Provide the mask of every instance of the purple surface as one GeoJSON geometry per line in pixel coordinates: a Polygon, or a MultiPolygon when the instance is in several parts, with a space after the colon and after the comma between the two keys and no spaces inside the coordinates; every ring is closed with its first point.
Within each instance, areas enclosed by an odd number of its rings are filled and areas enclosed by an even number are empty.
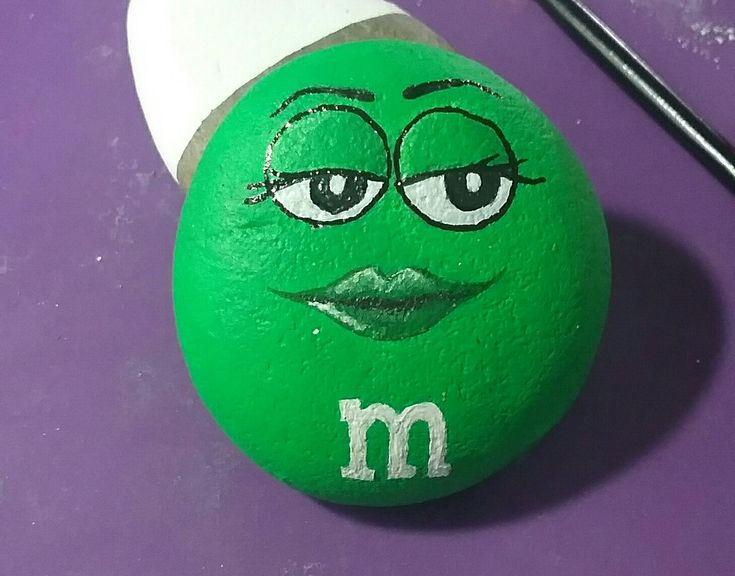
{"type": "MultiPolygon", "coordinates": [[[[574,144],[593,177],[610,220],[615,270],[614,294],[609,329],[588,388],[568,418],[531,454],[481,486],[445,501],[403,510],[365,511],[323,506],[270,479],[236,450],[209,417],[191,387],[176,339],[170,294],[170,266],[181,197],[156,154],[137,103],[126,55],[123,0],[3,0],[0,32],[0,574],[12,576],[225,575],[285,576],[594,575],[726,575],[735,563],[735,386],[735,199],[616,87],[530,0],[421,0],[400,2],[445,35],[459,50],[488,64],[537,100],[574,144]]],[[[729,139],[735,139],[735,3],[722,0],[597,0],[589,2],[729,139]]]]}

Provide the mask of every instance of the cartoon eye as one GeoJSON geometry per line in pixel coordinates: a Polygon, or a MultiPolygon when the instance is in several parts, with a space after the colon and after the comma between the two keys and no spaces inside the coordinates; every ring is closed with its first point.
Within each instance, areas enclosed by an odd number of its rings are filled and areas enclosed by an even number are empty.
{"type": "Polygon", "coordinates": [[[385,178],[372,174],[348,170],[334,170],[330,169],[298,174],[276,173],[276,181],[272,183],[273,199],[282,209],[294,217],[315,224],[340,224],[357,219],[370,209],[387,189],[388,183],[385,178]]]}
{"type": "Polygon", "coordinates": [[[509,209],[515,190],[515,180],[512,167],[506,164],[490,166],[478,165],[415,177],[403,183],[402,188],[403,194],[412,209],[429,222],[442,227],[468,230],[481,228],[501,217],[509,209]]]}

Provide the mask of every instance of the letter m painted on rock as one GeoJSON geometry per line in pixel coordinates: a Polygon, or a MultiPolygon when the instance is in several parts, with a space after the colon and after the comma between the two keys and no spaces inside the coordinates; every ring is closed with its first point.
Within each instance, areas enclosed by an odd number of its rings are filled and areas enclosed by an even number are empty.
{"type": "Polygon", "coordinates": [[[370,427],[377,421],[384,423],[389,431],[388,479],[410,479],[416,475],[416,467],[408,464],[409,438],[411,427],[419,421],[427,422],[429,430],[429,446],[428,477],[432,478],[447,477],[451,471],[451,466],[445,462],[447,447],[447,433],[445,419],[439,408],[433,403],[423,403],[410,406],[399,414],[392,408],[383,404],[374,404],[362,409],[360,399],[340,400],[341,420],[349,425],[350,465],[341,469],[342,478],[366,481],[374,481],[375,471],[367,467],[367,434],[370,427]]]}

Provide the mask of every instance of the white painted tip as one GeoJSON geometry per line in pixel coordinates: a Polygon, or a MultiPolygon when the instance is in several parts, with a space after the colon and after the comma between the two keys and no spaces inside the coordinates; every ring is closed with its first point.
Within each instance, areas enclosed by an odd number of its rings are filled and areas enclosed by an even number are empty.
{"type": "Polygon", "coordinates": [[[128,13],[128,40],[130,57],[138,95],[155,143],[169,171],[175,178],[178,164],[187,146],[197,130],[210,113],[242,86],[291,54],[349,25],[384,15],[404,13],[398,7],[383,0],[225,0],[131,0],[128,13]]]}

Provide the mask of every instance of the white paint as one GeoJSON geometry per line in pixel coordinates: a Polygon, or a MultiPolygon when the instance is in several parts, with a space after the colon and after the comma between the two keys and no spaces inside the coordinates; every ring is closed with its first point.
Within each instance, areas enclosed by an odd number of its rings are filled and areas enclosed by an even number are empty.
{"type": "Polygon", "coordinates": [[[472,193],[476,193],[481,190],[483,181],[481,175],[473,172],[466,174],[466,185],[468,190],[472,193]]]}
{"type": "Polygon", "coordinates": [[[447,447],[447,430],[444,417],[440,409],[434,404],[429,402],[413,405],[405,409],[399,416],[393,408],[384,404],[374,404],[362,409],[360,399],[340,400],[341,420],[347,423],[349,428],[350,462],[348,466],[341,469],[342,478],[364,481],[374,481],[375,471],[367,466],[367,431],[377,421],[381,421],[388,427],[389,439],[388,479],[409,479],[414,477],[417,471],[415,466],[408,464],[409,438],[411,427],[420,420],[428,424],[430,438],[428,468],[428,478],[448,477],[451,472],[451,465],[445,462],[447,447]]]}
{"type": "Polygon", "coordinates": [[[735,42],[735,26],[719,25],[706,20],[700,20],[690,25],[690,29],[694,32],[699,35],[706,45],[716,44],[721,46],[726,43],[735,42]]]}
{"type": "Polygon", "coordinates": [[[675,40],[680,47],[704,59],[718,65],[725,46],[731,42],[735,42],[735,25],[731,22],[719,22],[712,20],[717,11],[713,10],[718,0],[629,0],[633,10],[654,18],[663,32],[664,40],[675,40]]]}
{"type": "Polygon", "coordinates": [[[349,25],[383,15],[404,13],[401,9],[383,0],[322,0],[318,2],[299,0],[131,0],[128,13],[128,44],[137,91],[154,140],[170,172],[174,175],[183,152],[198,128],[211,112],[243,85],[291,54],[349,25]]]}
{"type": "Polygon", "coordinates": [[[500,186],[494,200],[486,206],[473,211],[464,212],[452,204],[448,196],[444,176],[440,175],[428,178],[404,187],[405,194],[413,206],[432,221],[441,224],[458,227],[465,226],[475,226],[490,219],[500,213],[509,201],[513,183],[509,178],[500,178],[500,186]]]}
{"type": "Polygon", "coordinates": [[[347,181],[346,177],[339,175],[332,175],[330,179],[330,190],[332,194],[339,196],[343,193],[346,185],[347,181]]]}
{"type": "MultiPolygon", "coordinates": [[[[384,187],[384,182],[376,181],[368,181],[365,195],[359,203],[347,210],[334,214],[321,209],[312,201],[310,192],[311,184],[311,179],[307,178],[284,188],[275,193],[274,200],[283,208],[297,218],[305,220],[327,223],[336,222],[352,219],[357,217],[370,207],[376,197],[380,194],[384,187]]],[[[330,190],[334,183],[334,175],[330,181],[330,190]]],[[[342,188],[343,190],[346,182],[343,178],[342,188]]]]}
{"type": "Polygon", "coordinates": [[[358,321],[348,314],[340,310],[332,303],[311,302],[308,304],[321,312],[341,322],[350,328],[358,332],[362,332],[367,330],[368,326],[358,321]]]}

